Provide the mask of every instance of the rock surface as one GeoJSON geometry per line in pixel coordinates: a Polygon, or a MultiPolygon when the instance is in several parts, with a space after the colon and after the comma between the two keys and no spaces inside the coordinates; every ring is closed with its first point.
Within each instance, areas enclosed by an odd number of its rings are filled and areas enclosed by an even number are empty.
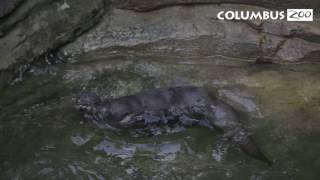
{"type": "Polygon", "coordinates": [[[18,7],[20,8],[16,8],[15,11],[10,14],[10,16],[6,16],[1,19],[0,22],[0,37],[5,35],[9,32],[19,23],[25,20],[29,16],[34,13],[42,10],[43,6],[48,6],[55,0],[28,0],[28,2],[24,3],[20,3],[22,4],[18,7]]]}
{"type": "Polygon", "coordinates": [[[169,6],[182,5],[192,5],[199,4],[197,5],[206,4],[221,4],[225,3],[238,4],[242,4],[255,5],[270,8],[280,9],[285,8],[283,9],[290,8],[313,8],[320,7],[320,2],[315,0],[296,1],[294,0],[284,0],[280,1],[274,0],[227,0],[229,1],[223,0],[147,0],[149,1],[141,0],[112,0],[112,1],[117,7],[125,9],[129,9],[137,11],[148,11],[160,8],[169,6]]]}
{"type": "Polygon", "coordinates": [[[1,0],[0,3],[0,18],[8,14],[14,10],[18,5],[24,1],[25,0],[1,0]]]}
{"type": "Polygon", "coordinates": [[[17,15],[17,19],[12,21],[16,21],[15,25],[10,30],[7,34],[0,39],[0,52],[2,56],[0,63],[0,68],[6,68],[10,65],[16,62],[29,62],[33,59],[49,49],[56,49],[65,44],[71,41],[98,22],[99,19],[103,13],[104,7],[104,2],[100,0],[91,1],[87,0],[81,2],[74,0],[59,1],[55,1],[49,4],[45,3],[29,10],[28,14],[22,13],[28,16],[21,18],[21,16],[17,15]]]}
{"type": "Polygon", "coordinates": [[[188,7],[182,6],[169,7],[155,11],[151,11],[146,13],[138,13],[128,10],[112,9],[105,15],[101,24],[82,37],[78,38],[76,42],[68,45],[64,48],[65,52],[71,54],[79,54],[98,49],[104,49],[116,46],[129,46],[135,49],[140,49],[142,53],[155,53],[162,54],[173,53],[180,56],[225,56],[231,58],[236,58],[248,61],[256,61],[281,63],[303,61],[301,60],[318,61],[320,49],[319,46],[320,30],[320,26],[315,23],[301,23],[281,21],[267,21],[258,23],[247,21],[222,21],[216,19],[216,15],[220,10],[235,9],[266,10],[260,7],[243,5],[207,5],[205,6],[192,6],[188,7]]]}
{"type": "MultiPolygon", "coordinates": [[[[289,0],[279,2],[266,0],[253,1],[235,0],[226,2],[222,0],[163,0],[157,1],[125,0],[115,1],[97,0],[91,1],[87,0],[79,2],[75,0],[30,0],[22,4],[8,15],[0,19],[0,52],[2,56],[0,63],[0,69],[5,69],[18,62],[23,64],[29,62],[49,49],[59,49],[69,55],[78,55],[95,50],[107,51],[115,47],[129,47],[140,53],[157,54],[173,54],[186,57],[191,56],[215,57],[222,56],[226,59],[237,59],[252,62],[262,62],[285,63],[307,61],[318,62],[320,57],[320,30],[319,17],[315,15],[315,21],[309,23],[301,22],[271,21],[256,22],[250,21],[224,21],[216,19],[216,14],[222,10],[249,10],[258,11],[292,7],[307,8],[320,7],[319,1],[309,0],[300,2],[289,0]]],[[[8,7],[11,3],[19,1],[0,1],[8,7]]]]}

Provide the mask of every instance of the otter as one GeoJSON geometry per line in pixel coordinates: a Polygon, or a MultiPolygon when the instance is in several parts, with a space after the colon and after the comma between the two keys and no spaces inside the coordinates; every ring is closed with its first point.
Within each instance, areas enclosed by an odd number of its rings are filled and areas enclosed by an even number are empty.
{"type": "Polygon", "coordinates": [[[108,129],[112,131],[119,132],[124,129],[132,128],[139,129],[145,132],[149,130],[149,134],[154,135],[158,134],[153,130],[161,125],[178,124],[183,127],[194,126],[199,126],[207,128],[211,130],[218,130],[224,133],[224,138],[239,147],[243,152],[252,157],[271,165],[272,163],[262,152],[239,119],[235,110],[229,105],[218,99],[206,88],[190,86],[183,86],[181,87],[176,87],[160,88],[142,92],[135,94],[112,99],[107,99],[103,101],[93,92],[81,91],[76,98],[76,108],[83,113],[85,118],[101,127],[108,129]]]}

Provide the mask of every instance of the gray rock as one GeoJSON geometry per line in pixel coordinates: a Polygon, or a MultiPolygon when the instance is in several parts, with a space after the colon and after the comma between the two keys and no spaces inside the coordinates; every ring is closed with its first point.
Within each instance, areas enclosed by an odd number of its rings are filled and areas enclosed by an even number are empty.
{"type": "Polygon", "coordinates": [[[149,1],[141,0],[112,0],[112,1],[118,8],[135,10],[136,11],[148,11],[164,7],[178,5],[185,5],[208,4],[220,4],[225,3],[240,4],[255,5],[270,8],[280,9],[285,8],[313,8],[320,7],[320,1],[312,0],[299,1],[293,0],[284,0],[280,1],[276,0],[231,0],[227,1],[223,0],[147,0],[149,1]]]}
{"type": "Polygon", "coordinates": [[[20,6],[18,5],[24,1],[25,0],[0,0],[0,18],[1,18],[6,15],[13,11],[17,6],[20,6]]]}
{"type": "Polygon", "coordinates": [[[251,58],[255,57],[259,53],[261,53],[258,42],[259,36],[257,31],[244,24],[227,21],[219,21],[215,19],[216,13],[223,8],[211,5],[209,6],[197,6],[188,8],[184,7],[172,7],[146,13],[138,13],[131,11],[114,9],[105,15],[102,23],[85,35],[77,39],[74,43],[68,45],[63,49],[68,53],[79,53],[116,46],[140,46],[145,52],[154,53],[174,53],[178,55],[188,56],[193,55],[232,55],[236,57],[251,58]]]}
{"type": "Polygon", "coordinates": [[[295,38],[291,39],[288,39],[281,47],[277,53],[275,58],[274,61],[283,62],[298,62],[303,60],[310,61],[315,61],[319,62],[320,56],[320,44],[316,43],[309,42],[301,39],[295,38]]]}
{"type": "MultiPolygon", "coordinates": [[[[279,8],[292,1],[277,2],[264,0],[256,1],[245,1],[249,4],[255,4],[260,6],[242,5],[242,0],[227,1],[232,4],[221,4],[226,1],[212,0],[166,0],[154,1],[127,0],[111,1],[115,5],[107,8],[105,15],[101,18],[104,11],[104,0],[84,1],[79,2],[75,0],[29,0],[7,16],[3,17],[0,22],[0,52],[2,56],[0,63],[0,70],[16,62],[23,62],[30,61],[48,49],[55,49],[61,47],[64,52],[71,55],[75,55],[91,51],[115,47],[129,47],[138,53],[162,54],[186,57],[194,56],[215,57],[225,57],[237,59],[244,61],[278,62],[295,62],[303,60],[309,60],[316,61],[319,56],[320,28],[318,21],[307,23],[279,21],[222,21],[216,19],[216,15],[219,11],[232,9],[243,10],[271,10],[259,6],[279,8]],[[176,6],[176,5],[194,4],[192,6],[176,6]],[[153,10],[162,7],[168,7],[158,10],[153,10]],[[148,11],[142,13],[134,11],[148,11]],[[89,32],[82,35],[85,30],[89,32]],[[100,22],[98,26],[92,26],[100,22]]],[[[318,7],[319,1],[292,2],[288,7],[295,5],[299,7],[318,7]]]]}
{"type": "Polygon", "coordinates": [[[1,19],[0,24],[0,31],[2,34],[0,33],[0,37],[5,35],[6,33],[10,32],[11,29],[20,22],[27,18],[28,17],[33,13],[34,13],[37,11],[41,11],[43,7],[44,6],[48,6],[55,0],[29,0],[25,3],[21,3],[21,5],[12,12],[11,11],[10,16],[6,16],[1,19]]]}
{"type": "Polygon", "coordinates": [[[48,49],[55,49],[67,43],[72,41],[81,34],[98,22],[104,10],[104,1],[100,0],[93,0],[95,1],[87,0],[82,1],[72,0],[61,0],[59,1],[55,1],[48,6],[44,5],[36,9],[33,9],[28,17],[14,26],[5,36],[0,39],[0,52],[2,56],[0,63],[0,69],[6,68],[10,65],[17,62],[27,62],[38,56],[48,49]]]}
{"type": "Polygon", "coordinates": [[[313,22],[297,22],[277,21],[267,21],[262,24],[262,30],[264,33],[271,34],[279,36],[288,37],[295,37],[303,39],[307,41],[313,42],[320,43],[320,27],[319,23],[313,22]]]}
{"type": "Polygon", "coordinates": [[[192,6],[188,7],[182,6],[169,7],[155,11],[140,13],[128,10],[112,9],[105,15],[101,24],[63,49],[67,54],[79,54],[95,50],[99,50],[118,46],[132,47],[133,50],[138,53],[175,55],[181,57],[200,56],[222,56],[235,58],[245,61],[258,61],[279,63],[284,62],[300,61],[320,50],[318,44],[320,37],[320,27],[315,23],[303,23],[280,21],[267,21],[261,22],[239,21],[221,21],[216,19],[217,12],[228,9],[236,9],[267,10],[260,7],[241,5],[207,5],[205,6],[192,6]],[[293,49],[287,45],[293,37],[306,43],[302,46],[296,44],[295,49],[301,52],[299,56],[288,53],[293,49]],[[296,60],[292,60],[290,56],[294,56],[296,60]]]}

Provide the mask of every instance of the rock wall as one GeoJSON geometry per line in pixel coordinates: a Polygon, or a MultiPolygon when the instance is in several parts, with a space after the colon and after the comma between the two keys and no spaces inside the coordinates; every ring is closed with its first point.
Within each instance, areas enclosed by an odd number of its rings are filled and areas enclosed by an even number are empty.
{"type": "Polygon", "coordinates": [[[84,1],[70,0],[66,1],[62,0],[31,0],[30,3],[25,3],[11,15],[0,22],[0,28],[2,36],[0,38],[0,53],[2,56],[0,62],[0,68],[7,68],[8,66],[17,62],[29,62],[49,49],[56,49],[72,41],[84,32],[88,30],[100,20],[104,10],[104,1],[100,0],[82,0],[84,1]]]}
{"type": "Polygon", "coordinates": [[[104,0],[85,0],[81,1],[73,0],[30,0],[25,2],[1,0],[0,29],[0,69],[5,69],[14,64],[29,62],[49,49],[59,49],[67,55],[77,55],[95,50],[106,50],[113,47],[123,47],[132,48],[143,53],[171,53],[182,56],[222,56],[249,61],[284,63],[307,61],[319,61],[320,55],[320,26],[317,14],[314,22],[306,23],[279,21],[221,21],[216,18],[217,11],[226,10],[251,10],[255,11],[296,7],[303,8],[313,8],[320,7],[320,2],[315,0],[297,1],[289,0],[281,1],[261,0],[257,1],[249,0],[234,0],[230,1],[218,0],[152,0],[148,1],[136,0],[114,0],[110,1],[104,0]]]}
{"type": "Polygon", "coordinates": [[[217,4],[221,4],[225,3],[234,4],[239,4],[254,5],[274,9],[298,8],[315,8],[320,7],[320,1],[312,0],[297,1],[295,0],[280,0],[282,1],[274,0],[147,0],[149,1],[141,0],[112,0],[113,4],[115,4],[117,8],[128,9],[138,11],[150,11],[156,9],[170,6],[183,5],[194,5],[217,4]]]}
{"type": "Polygon", "coordinates": [[[0,3],[0,17],[1,19],[4,15],[5,16],[14,10],[19,4],[23,2],[23,0],[1,0],[0,3]]]}
{"type": "Polygon", "coordinates": [[[73,53],[77,54],[99,49],[103,49],[115,46],[133,47],[135,49],[140,49],[142,53],[157,53],[161,54],[174,53],[181,56],[191,56],[195,55],[210,56],[223,56],[236,58],[253,61],[264,61],[280,63],[287,62],[295,62],[304,60],[311,61],[317,61],[318,56],[313,56],[312,54],[319,52],[320,48],[319,42],[320,34],[319,26],[315,23],[301,23],[281,21],[249,22],[222,21],[216,19],[216,15],[220,10],[235,9],[249,9],[257,11],[265,9],[256,6],[240,5],[233,5],[229,4],[225,5],[188,6],[190,7],[181,6],[169,7],[158,10],[145,13],[139,13],[128,10],[112,9],[104,16],[103,20],[98,26],[63,49],[67,53],[71,54],[73,53]]]}

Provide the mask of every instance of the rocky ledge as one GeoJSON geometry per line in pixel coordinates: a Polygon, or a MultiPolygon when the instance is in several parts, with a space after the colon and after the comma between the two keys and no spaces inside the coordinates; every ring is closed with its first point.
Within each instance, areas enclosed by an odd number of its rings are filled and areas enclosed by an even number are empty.
{"type": "Polygon", "coordinates": [[[291,63],[304,62],[319,62],[320,54],[320,27],[318,14],[315,15],[315,21],[311,22],[263,21],[236,21],[218,20],[215,15],[222,10],[251,10],[255,11],[279,9],[292,7],[307,8],[313,8],[320,7],[319,1],[312,0],[300,1],[287,0],[279,2],[261,0],[257,1],[247,0],[234,0],[230,1],[218,0],[152,0],[148,1],[136,0],[114,0],[110,1],[104,0],[84,0],[80,2],[75,0],[34,0],[26,1],[18,0],[12,1],[0,0],[0,52],[2,56],[0,60],[0,69],[5,69],[14,64],[28,63],[48,50],[61,50],[65,55],[75,56],[95,50],[107,50],[113,47],[126,47],[145,54],[152,53],[173,53],[179,56],[196,56],[211,57],[220,56],[252,62],[291,63]]]}

